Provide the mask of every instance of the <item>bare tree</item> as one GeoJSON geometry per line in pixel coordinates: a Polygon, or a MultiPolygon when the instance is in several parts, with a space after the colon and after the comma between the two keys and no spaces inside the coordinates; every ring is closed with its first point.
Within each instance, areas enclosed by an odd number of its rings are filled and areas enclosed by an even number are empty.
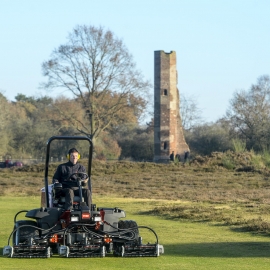
{"type": "Polygon", "coordinates": [[[188,95],[181,94],[180,100],[181,98],[180,107],[180,112],[182,123],[182,125],[185,131],[190,131],[196,126],[202,123],[201,110],[198,106],[196,101],[194,97],[186,96],[188,95]]]}
{"type": "Polygon", "coordinates": [[[243,90],[235,92],[233,97],[230,102],[230,106],[226,114],[230,122],[232,129],[241,139],[245,141],[248,149],[261,150],[269,148],[269,143],[270,135],[269,137],[270,127],[270,80],[269,76],[265,75],[258,78],[257,84],[251,86],[248,92],[243,90]]]}
{"type": "Polygon", "coordinates": [[[84,26],[78,26],[69,34],[67,43],[60,46],[52,52],[51,59],[43,63],[42,67],[44,76],[49,80],[42,86],[47,89],[61,88],[72,92],[84,111],[87,123],[83,123],[73,115],[68,115],[68,109],[64,112],[66,120],[69,116],[71,122],[77,122],[76,127],[79,132],[91,137],[97,137],[104,130],[110,126],[111,122],[115,120],[120,111],[127,106],[132,105],[136,106],[135,102],[139,100],[133,97],[147,98],[145,97],[150,86],[150,82],[144,80],[142,75],[136,68],[131,55],[121,40],[116,37],[110,30],[106,30],[102,27],[84,26]]]}

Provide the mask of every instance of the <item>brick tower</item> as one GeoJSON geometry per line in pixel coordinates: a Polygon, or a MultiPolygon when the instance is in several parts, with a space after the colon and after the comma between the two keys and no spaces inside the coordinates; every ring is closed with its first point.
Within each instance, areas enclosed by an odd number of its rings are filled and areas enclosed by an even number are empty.
{"type": "Polygon", "coordinates": [[[154,54],[154,161],[159,162],[165,162],[169,160],[170,155],[174,150],[174,154],[180,154],[182,160],[183,160],[185,151],[189,151],[189,148],[185,141],[180,114],[180,101],[179,92],[177,86],[176,52],[172,50],[169,54],[162,51],[155,51],[154,54]]]}

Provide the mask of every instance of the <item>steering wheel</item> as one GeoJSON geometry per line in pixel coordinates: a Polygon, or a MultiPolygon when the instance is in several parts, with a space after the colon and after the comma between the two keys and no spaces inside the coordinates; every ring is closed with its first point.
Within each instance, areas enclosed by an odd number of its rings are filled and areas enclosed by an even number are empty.
{"type": "Polygon", "coordinates": [[[87,180],[89,178],[88,174],[83,172],[77,172],[72,174],[71,174],[68,180],[68,181],[72,181],[87,180]],[[75,176],[73,175],[77,175],[77,176],[75,180],[71,178],[73,177],[71,176],[75,176]],[[83,180],[81,176],[86,176],[85,180],[84,178],[83,180]]]}

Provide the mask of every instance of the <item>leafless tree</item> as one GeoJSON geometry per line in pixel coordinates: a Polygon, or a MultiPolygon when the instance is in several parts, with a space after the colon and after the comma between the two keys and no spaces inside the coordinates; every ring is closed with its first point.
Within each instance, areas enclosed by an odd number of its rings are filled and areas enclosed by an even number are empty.
{"type": "Polygon", "coordinates": [[[202,115],[201,110],[198,106],[196,101],[194,97],[185,95],[186,94],[181,94],[180,99],[180,112],[182,123],[182,125],[185,131],[190,131],[196,126],[202,123],[203,118],[202,120],[201,114],[202,115]]]}
{"type": "Polygon", "coordinates": [[[231,99],[229,108],[227,111],[226,115],[230,122],[232,129],[239,137],[245,141],[248,149],[254,148],[252,149],[257,150],[269,149],[270,138],[269,134],[270,130],[270,80],[269,76],[265,75],[258,78],[257,84],[251,86],[251,88],[247,91],[241,90],[235,92],[233,98],[231,99]]]}
{"type": "Polygon", "coordinates": [[[137,70],[132,57],[123,43],[122,40],[117,38],[110,30],[106,30],[102,27],[84,26],[78,26],[70,33],[66,44],[61,46],[53,51],[50,59],[42,64],[43,75],[47,77],[47,82],[41,85],[46,89],[61,88],[70,91],[80,103],[85,115],[85,122],[73,115],[68,115],[68,108],[64,113],[66,119],[70,118],[71,122],[76,122],[76,127],[79,132],[93,138],[96,137],[112,123],[124,107],[140,105],[133,103],[142,99],[134,99],[134,97],[146,98],[150,83],[144,79],[140,71],[137,70]]]}

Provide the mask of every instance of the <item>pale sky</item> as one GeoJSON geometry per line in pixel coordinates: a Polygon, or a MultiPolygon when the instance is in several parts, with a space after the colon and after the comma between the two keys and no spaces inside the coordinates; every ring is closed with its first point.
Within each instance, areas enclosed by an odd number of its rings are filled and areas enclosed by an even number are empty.
{"type": "Polygon", "coordinates": [[[67,35],[77,25],[87,25],[102,26],[113,31],[117,37],[122,38],[129,51],[133,56],[138,68],[153,85],[154,73],[154,50],[163,50],[168,53],[173,50],[177,52],[178,87],[180,92],[195,99],[202,110],[202,116],[206,122],[214,121],[225,115],[230,100],[236,90],[244,89],[248,90],[252,84],[257,83],[257,78],[263,75],[270,75],[270,0],[264,0],[92,0],[0,0],[0,90],[9,100],[13,100],[18,93],[22,93],[28,96],[49,95],[54,97],[59,95],[60,91],[47,92],[39,88],[39,84],[47,79],[41,74],[41,63],[48,60],[53,49],[65,43],[67,35]]]}

